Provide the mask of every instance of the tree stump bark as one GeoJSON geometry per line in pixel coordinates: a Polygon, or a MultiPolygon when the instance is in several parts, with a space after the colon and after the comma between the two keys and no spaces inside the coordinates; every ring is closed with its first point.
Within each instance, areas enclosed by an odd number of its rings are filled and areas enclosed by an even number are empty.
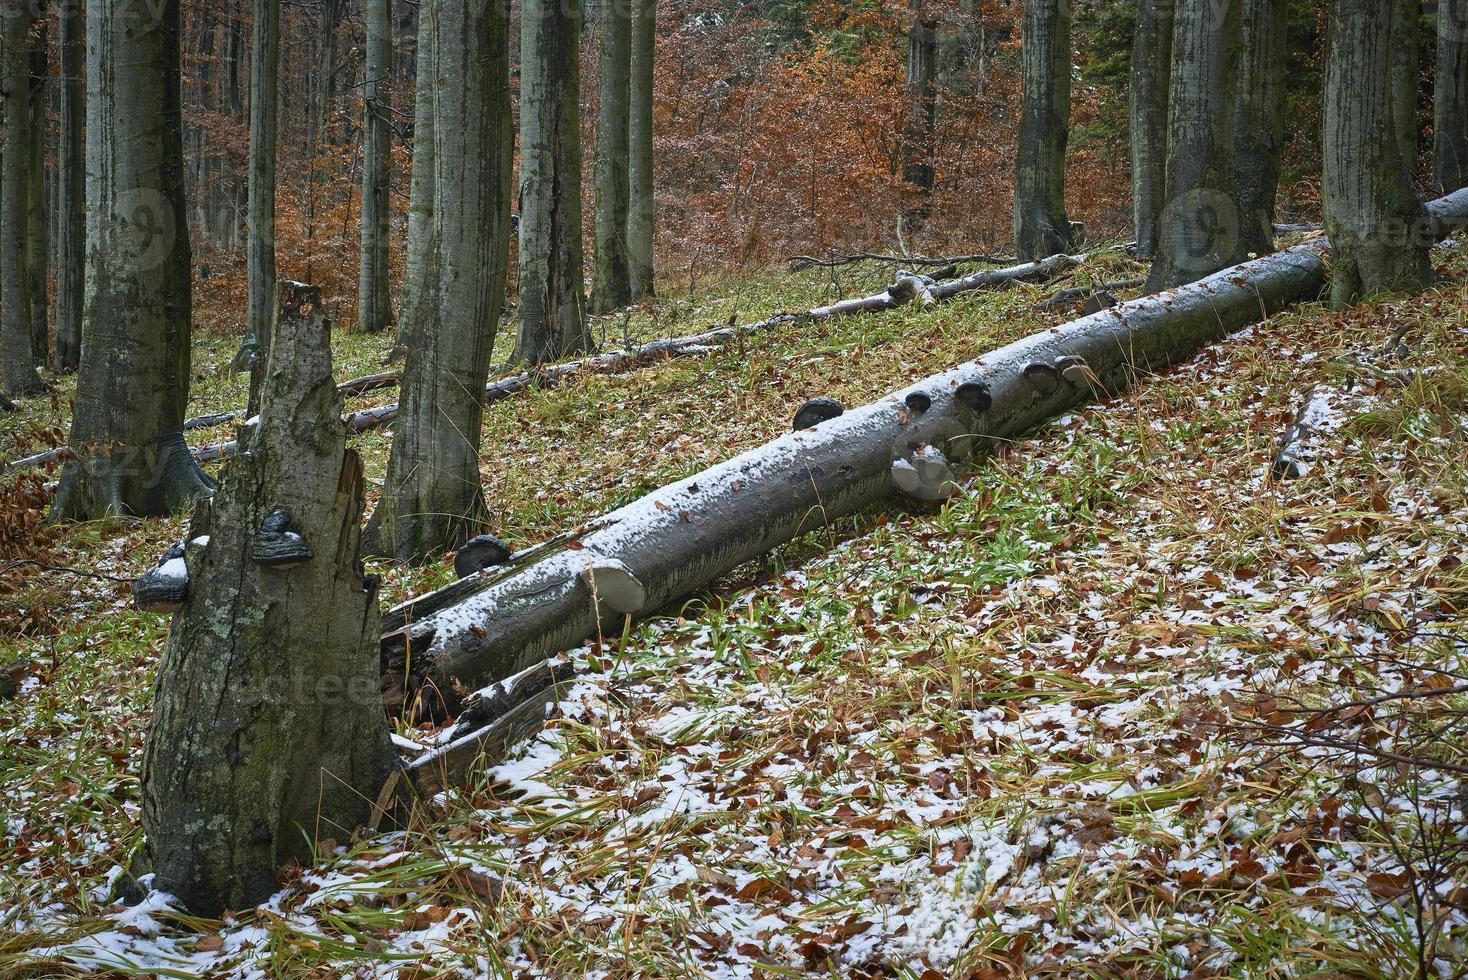
{"type": "Polygon", "coordinates": [[[175,615],[157,685],[143,768],[143,822],[155,887],[175,894],[191,912],[207,916],[256,904],[277,890],[277,870],[288,861],[309,859],[316,840],[345,838],[370,818],[379,789],[395,764],[381,705],[376,647],[381,624],[374,579],[362,575],[358,550],[363,491],[361,460],[344,445],[347,435],[331,370],[329,333],[316,288],[287,283],[272,334],[258,427],[223,472],[217,493],[198,507],[184,552],[189,598],[175,615]]]}

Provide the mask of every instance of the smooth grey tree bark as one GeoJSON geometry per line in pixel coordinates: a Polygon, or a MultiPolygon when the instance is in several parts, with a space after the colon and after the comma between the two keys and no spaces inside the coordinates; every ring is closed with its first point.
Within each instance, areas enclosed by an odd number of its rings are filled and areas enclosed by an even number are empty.
{"type": "Polygon", "coordinates": [[[247,205],[247,262],[248,296],[246,336],[235,367],[247,370],[252,360],[263,359],[273,314],[276,277],[275,237],[276,159],[278,119],[279,21],[279,0],[254,0],[253,38],[250,60],[249,145],[247,205]]]}
{"type": "Polygon", "coordinates": [[[1420,74],[1420,24],[1422,0],[1397,0],[1398,6],[1393,15],[1393,23],[1400,26],[1397,42],[1393,46],[1389,71],[1394,132],[1399,144],[1399,155],[1414,183],[1418,168],[1418,110],[1420,74]]]}
{"type": "Polygon", "coordinates": [[[1407,165],[1403,160],[1394,109],[1390,71],[1395,50],[1415,28],[1404,22],[1399,0],[1337,0],[1331,14],[1331,44],[1326,67],[1323,137],[1323,196],[1325,227],[1335,254],[1331,299],[1338,308],[1376,291],[1418,289],[1432,281],[1428,252],[1433,242],[1427,211],[1415,191],[1407,165]]]}
{"type": "Polygon", "coordinates": [[[28,47],[30,91],[28,105],[31,116],[28,147],[29,159],[26,173],[27,187],[27,221],[26,266],[30,280],[31,343],[34,362],[39,367],[48,366],[50,359],[48,280],[49,264],[49,243],[48,238],[50,210],[47,206],[47,153],[48,107],[45,87],[49,72],[48,19],[39,19],[33,28],[28,47]]]}
{"type": "Polygon", "coordinates": [[[83,0],[63,0],[59,6],[61,107],[58,161],[56,270],[57,286],[56,315],[56,352],[58,369],[63,372],[75,372],[79,365],[85,268],[84,241],[85,154],[84,149],[85,73],[85,29],[83,0]]]}
{"type": "Polygon", "coordinates": [[[434,112],[435,60],[433,48],[435,6],[424,2],[419,9],[415,72],[415,107],[405,276],[393,358],[405,355],[420,322],[431,320],[431,311],[424,304],[431,301],[432,291],[428,288],[433,279],[432,263],[436,245],[433,238],[434,190],[434,112]]]}
{"type": "Polygon", "coordinates": [[[1468,0],[1439,0],[1436,25],[1437,47],[1434,87],[1434,183],[1439,194],[1446,194],[1468,185],[1468,0]]]}
{"type": "Polygon", "coordinates": [[[375,578],[363,576],[358,549],[364,486],[361,459],[347,448],[339,395],[333,385],[329,333],[317,289],[283,283],[282,310],[272,334],[259,420],[246,452],[227,463],[217,492],[196,511],[181,560],[187,571],[187,598],[174,616],[158,677],[143,763],[143,818],[147,861],[157,887],[176,895],[191,913],[211,916],[256,905],[278,890],[277,873],[288,861],[310,862],[315,841],[346,838],[371,818],[380,789],[395,763],[382,705],[376,644],[380,622],[375,578]]]}
{"type": "Polygon", "coordinates": [[[936,123],[937,105],[935,79],[938,59],[937,20],[924,15],[924,0],[909,0],[910,25],[909,30],[907,86],[907,122],[904,144],[904,181],[925,194],[933,188],[932,140],[936,123]]]}
{"type": "Polygon", "coordinates": [[[44,388],[35,370],[37,353],[32,332],[33,281],[28,261],[31,220],[29,174],[34,142],[30,53],[37,10],[30,0],[4,0],[0,15],[3,19],[4,63],[2,80],[5,175],[0,180],[0,352],[4,361],[5,392],[12,397],[32,396],[44,388]]]}
{"type": "Polygon", "coordinates": [[[478,471],[484,392],[504,291],[508,256],[513,142],[508,85],[508,15],[504,5],[473,0],[430,0],[434,5],[434,237],[438,243],[431,287],[432,319],[416,328],[403,374],[402,396],[384,488],[364,537],[367,552],[412,562],[436,557],[486,529],[488,516],[478,471]]]}
{"type": "Polygon", "coordinates": [[[1174,8],[1174,0],[1138,0],[1130,76],[1129,107],[1134,227],[1137,257],[1150,258],[1155,254],[1158,243],[1158,226],[1165,201],[1167,128],[1174,8]]]}
{"type": "Polygon", "coordinates": [[[1075,240],[1065,209],[1065,156],[1070,110],[1071,48],[1071,9],[1068,0],[1024,0],[1021,60],[1023,103],[1020,127],[1013,215],[1013,231],[1017,256],[1023,261],[1069,251],[1075,240]]]}
{"type": "Polygon", "coordinates": [[[310,115],[311,145],[315,146],[326,132],[337,90],[338,57],[337,32],[341,17],[341,0],[323,0],[321,7],[321,45],[315,83],[312,89],[310,115]]]}
{"type": "Polygon", "coordinates": [[[580,21],[578,5],[558,0],[522,0],[521,15],[519,294],[520,331],[516,351],[517,359],[532,364],[554,362],[571,353],[589,350],[593,344],[586,320],[583,281],[579,83],[580,21]]]}
{"type": "Polygon", "coordinates": [[[653,100],[656,23],[656,0],[624,0],[632,4],[630,57],[629,120],[629,204],[627,237],[632,300],[637,300],[655,295],[655,275],[653,247],[655,229],[653,100]]]}
{"type": "Polygon", "coordinates": [[[1285,71],[1287,18],[1287,0],[1242,0],[1237,66],[1235,72],[1237,90],[1235,108],[1233,155],[1234,167],[1234,195],[1238,205],[1240,242],[1235,258],[1264,255],[1274,249],[1273,223],[1284,145],[1285,71]]]}
{"type": "Polygon", "coordinates": [[[1177,0],[1174,24],[1169,104],[1165,202],[1160,221],[1158,247],[1145,288],[1152,292],[1190,282],[1245,258],[1241,229],[1242,216],[1235,195],[1234,166],[1234,136],[1238,89],[1235,78],[1242,17],[1241,0],[1177,0]]]}
{"type": "Polygon", "coordinates": [[[629,187],[629,114],[631,22],[631,0],[606,0],[602,7],[599,55],[599,92],[594,169],[595,195],[595,262],[588,311],[600,315],[630,305],[632,298],[628,244],[629,187]]]}
{"type": "Polygon", "coordinates": [[[154,517],[178,510],[213,489],[184,444],[182,430],[190,373],[190,244],[185,197],[180,92],[180,0],[92,0],[87,9],[87,209],[86,280],[81,358],[69,444],[71,456],[63,469],[52,518],[85,520],[120,513],[154,517]]]}
{"type": "Polygon", "coordinates": [[[366,7],[367,35],[363,114],[363,156],[360,221],[360,248],[357,325],[359,330],[375,333],[387,329],[392,321],[389,291],[389,232],[390,190],[392,37],[391,0],[368,0],[366,7]]]}

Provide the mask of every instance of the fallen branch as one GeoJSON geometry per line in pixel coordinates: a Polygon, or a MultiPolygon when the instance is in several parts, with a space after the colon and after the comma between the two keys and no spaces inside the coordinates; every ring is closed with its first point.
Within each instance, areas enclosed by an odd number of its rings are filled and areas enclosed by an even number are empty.
{"type": "Polygon", "coordinates": [[[1113,291],[1139,287],[1144,283],[1145,279],[1135,278],[1095,284],[1071,287],[1061,290],[1039,302],[1033,308],[1033,312],[1050,312],[1074,307],[1084,303],[1081,313],[1092,313],[1116,305],[1117,300],[1111,295],[1113,291]]]}
{"type": "Polygon", "coordinates": [[[943,257],[933,257],[917,255],[896,255],[867,252],[828,257],[824,259],[808,255],[791,256],[789,260],[790,271],[800,271],[813,267],[833,268],[863,261],[876,261],[915,266],[944,266],[978,262],[1001,263],[1017,261],[1013,256],[1002,256],[983,253],[978,254],[943,257]]]}

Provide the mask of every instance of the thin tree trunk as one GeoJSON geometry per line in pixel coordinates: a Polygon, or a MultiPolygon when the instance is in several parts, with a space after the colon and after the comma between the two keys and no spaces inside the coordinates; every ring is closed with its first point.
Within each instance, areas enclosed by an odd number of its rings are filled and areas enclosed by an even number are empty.
{"type": "Polygon", "coordinates": [[[4,52],[3,99],[4,154],[7,169],[0,182],[0,342],[3,346],[5,392],[14,398],[38,393],[44,387],[35,370],[37,353],[32,332],[33,285],[27,260],[30,237],[29,184],[33,115],[31,110],[30,53],[36,8],[27,0],[5,0],[2,7],[4,52]]]}
{"type": "Polygon", "coordinates": [[[311,123],[312,143],[313,147],[325,136],[330,139],[329,125],[336,94],[337,52],[338,48],[336,36],[341,16],[341,0],[323,0],[321,11],[321,48],[316,83],[312,92],[311,123]]]}
{"type": "Polygon", "coordinates": [[[1145,259],[1155,255],[1158,244],[1160,218],[1165,204],[1167,127],[1174,11],[1174,0],[1139,0],[1131,64],[1129,102],[1133,206],[1137,256],[1145,259]]]}
{"type": "Polygon", "coordinates": [[[483,396],[505,284],[509,239],[513,134],[508,89],[508,17],[504,5],[473,0],[429,0],[436,5],[433,20],[435,65],[434,106],[435,172],[434,236],[439,244],[431,289],[433,320],[417,327],[403,373],[401,414],[396,424],[384,490],[365,533],[367,552],[416,561],[437,556],[485,530],[488,517],[479,472],[483,396]]]}
{"type": "Polygon", "coordinates": [[[328,327],[315,289],[297,286],[282,290],[286,307],[270,340],[270,364],[252,450],[229,462],[219,492],[196,512],[178,569],[157,569],[151,576],[185,575],[187,594],[173,621],[159,673],[143,763],[143,816],[147,861],[157,887],[176,895],[191,913],[210,916],[254,906],[278,890],[277,871],[291,861],[309,862],[317,840],[346,837],[370,820],[381,787],[395,764],[382,706],[376,642],[380,623],[375,580],[362,575],[358,545],[364,486],[361,459],[348,448],[332,378],[328,327]]]}
{"type": "Polygon", "coordinates": [[[30,280],[31,346],[35,365],[45,368],[50,362],[48,283],[49,262],[46,147],[48,131],[48,111],[46,95],[46,82],[48,75],[48,21],[41,19],[33,29],[29,47],[30,77],[29,109],[31,114],[29,151],[30,157],[27,172],[27,227],[26,264],[30,280]]]}
{"type": "Polygon", "coordinates": [[[1070,36],[1071,14],[1067,0],[1024,0],[1021,60],[1023,105],[1020,128],[1013,216],[1013,232],[1018,258],[1028,260],[1068,251],[1075,241],[1065,209],[1065,157],[1070,109],[1071,49],[1070,36]]]}
{"type": "Polygon", "coordinates": [[[904,181],[926,194],[933,188],[932,141],[936,120],[937,101],[934,81],[938,59],[937,42],[937,21],[924,15],[923,0],[909,0],[910,25],[909,30],[907,86],[907,130],[904,141],[904,181]]]}
{"type": "Polygon", "coordinates": [[[60,52],[61,98],[60,133],[58,142],[57,245],[57,302],[56,325],[58,370],[65,372],[77,371],[80,355],[82,308],[84,296],[84,195],[85,29],[83,0],[63,0],[60,10],[60,52]]]}
{"type": "Polygon", "coordinates": [[[1331,300],[1339,308],[1375,291],[1421,288],[1432,280],[1428,253],[1433,241],[1426,209],[1417,196],[1402,154],[1393,104],[1390,72],[1395,48],[1416,30],[1404,22],[1399,0],[1336,0],[1331,19],[1331,45],[1326,68],[1323,137],[1323,191],[1325,224],[1335,255],[1331,300]]]}
{"type": "Polygon", "coordinates": [[[593,342],[584,315],[579,88],[580,27],[578,6],[558,0],[524,0],[521,7],[520,186],[519,310],[521,323],[516,356],[531,364],[553,362],[570,353],[589,350],[593,342]]]}
{"type": "Polygon", "coordinates": [[[367,0],[367,55],[363,110],[363,153],[357,326],[359,330],[375,333],[387,329],[393,322],[389,294],[389,185],[391,140],[390,99],[392,54],[391,0],[367,0]]]}
{"type": "Polygon", "coordinates": [[[119,513],[156,517],[180,509],[213,489],[190,455],[181,435],[190,374],[190,247],[185,196],[180,95],[180,0],[99,0],[87,7],[87,228],[86,283],[81,360],[69,446],[72,455],[63,470],[52,513],[55,518],[84,520],[119,513]],[[138,32],[138,23],[158,24],[155,30],[138,32]]]}
{"type": "Polygon", "coordinates": [[[656,0],[624,0],[633,4],[629,64],[629,203],[627,236],[632,300],[653,296],[655,275],[653,249],[655,229],[653,111],[656,0]]]}
{"type": "Polygon", "coordinates": [[[1434,179],[1439,194],[1446,194],[1468,185],[1468,0],[1438,0],[1436,69],[1434,93],[1434,179]]]}
{"type": "Polygon", "coordinates": [[[253,34],[250,67],[250,134],[249,138],[247,272],[248,286],[247,331],[237,368],[246,367],[249,357],[263,357],[263,346],[267,343],[273,312],[276,277],[275,237],[276,153],[278,121],[279,0],[255,0],[253,34]]]}
{"type": "Polygon", "coordinates": [[[1165,205],[1161,218],[1158,250],[1146,285],[1149,292],[1188,283],[1237,262],[1246,256],[1240,231],[1241,213],[1234,195],[1234,126],[1237,90],[1234,74],[1241,24],[1241,0],[1178,0],[1175,14],[1169,106],[1165,205]]]}
{"type": "Polygon", "coordinates": [[[435,86],[434,27],[435,5],[425,2],[419,9],[415,74],[415,110],[405,278],[397,327],[395,355],[406,352],[421,323],[432,321],[433,258],[436,247],[434,237],[434,90],[435,86]]]}
{"type": "Polygon", "coordinates": [[[1273,224],[1280,171],[1283,160],[1287,0],[1242,0],[1239,53],[1235,74],[1237,87],[1233,147],[1235,199],[1238,205],[1240,242],[1238,258],[1268,254],[1274,247],[1273,224]]]}
{"type": "Polygon", "coordinates": [[[628,246],[629,186],[629,117],[631,25],[630,0],[605,0],[602,7],[599,65],[599,99],[596,132],[595,171],[595,264],[589,306],[590,313],[599,314],[626,307],[632,300],[628,246]]]}

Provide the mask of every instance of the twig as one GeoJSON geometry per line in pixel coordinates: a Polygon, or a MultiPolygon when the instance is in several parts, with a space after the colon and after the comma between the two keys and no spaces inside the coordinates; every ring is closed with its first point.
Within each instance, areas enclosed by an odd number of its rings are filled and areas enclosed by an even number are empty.
{"type": "Polygon", "coordinates": [[[985,253],[944,257],[939,256],[901,255],[865,252],[823,258],[807,255],[790,256],[789,263],[790,271],[799,271],[812,267],[832,268],[862,261],[874,261],[923,266],[942,266],[974,262],[997,263],[1009,263],[1017,261],[1014,257],[995,255],[985,253]]]}

